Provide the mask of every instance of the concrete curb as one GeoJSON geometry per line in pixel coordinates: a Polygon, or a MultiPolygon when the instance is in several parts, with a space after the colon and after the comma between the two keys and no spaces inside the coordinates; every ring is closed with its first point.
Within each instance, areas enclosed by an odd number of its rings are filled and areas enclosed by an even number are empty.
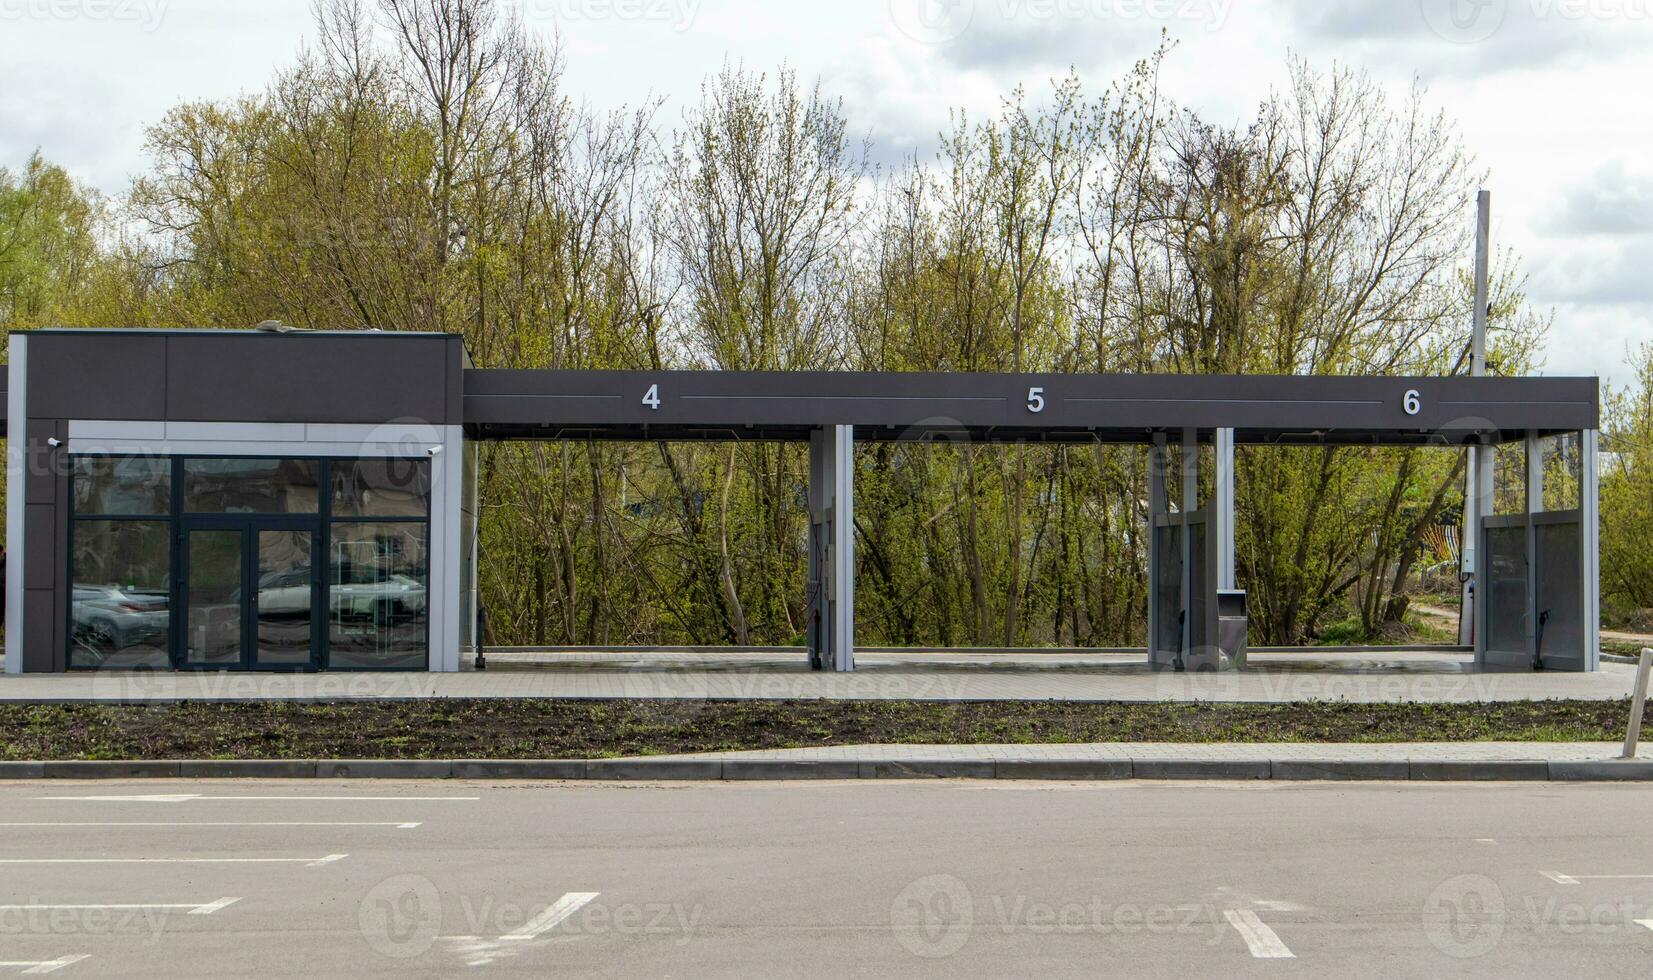
{"type": "Polygon", "coordinates": [[[1286,781],[1355,780],[1449,782],[1464,781],[1653,781],[1653,760],[1546,760],[1048,759],[997,760],[989,758],[846,760],[627,758],[580,760],[260,760],[0,761],[0,780],[57,779],[271,778],[508,779],[620,781],[688,780],[700,781],[942,778],[951,779],[1094,780],[1263,780],[1286,781]]]}
{"type": "Polygon", "coordinates": [[[1268,760],[1132,760],[1132,778],[1149,779],[1222,779],[1263,780],[1272,778],[1272,763],[1268,760]]]}
{"type": "Polygon", "coordinates": [[[1410,763],[1404,760],[1386,761],[1326,760],[1322,761],[1304,760],[1272,760],[1270,779],[1283,780],[1410,780],[1410,763]]]}
{"type": "Polygon", "coordinates": [[[1551,760],[1548,765],[1548,778],[1553,781],[1653,781],[1653,760],[1626,760],[1614,759],[1595,761],[1569,761],[1551,760]]]}
{"type": "Polygon", "coordinates": [[[1526,761],[1495,760],[1491,761],[1411,761],[1409,776],[1410,780],[1429,781],[1547,780],[1549,776],[1549,763],[1539,760],[1526,761]]]}

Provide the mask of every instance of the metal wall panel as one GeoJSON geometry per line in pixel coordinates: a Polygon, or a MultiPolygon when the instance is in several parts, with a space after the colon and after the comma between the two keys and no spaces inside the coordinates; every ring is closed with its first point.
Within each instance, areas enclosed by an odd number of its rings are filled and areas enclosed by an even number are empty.
{"type": "Polygon", "coordinates": [[[1152,528],[1153,572],[1156,588],[1154,592],[1155,615],[1150,661],[1162,666],[1170,665],[1177,657],[1182,645],[1183,632],[1182,601],[1183,571],[1182,524],[1170,522],[1178,515],[1162,515],[1152,528]]]}
{"type": "Polygon", "coordinates": [[[1582,533],[1576,511],[1547,513],[1535,526],[1536,558],[1534,565],[1536,606],[1541,621],[1538,653],[1545,666],[1557,669],[1586,669],[1582,561],[1582,533]]]}
{"type": "Polygon", "coordinates": [[[28,386],[28,418],[60,418],[159,419],[164,417],[167,372],[166,353],[169,334],[108,331],[41,331],[29,333],[28,386]]]}
{"type": "Polygon", "coordinates": [[[1529,666],[1530,654],[1528,647],[1527,532],[1524,523],[1511,523],[1505,526],[1486,526],[1483,540],[1483,570],[1480,577],[1481,587],[1486,589],[1485,654],[1486,661],[1493,664],[1529,666]]]}
{"type": "Polygon", "coordinates": [[[290,332],[286,334],[215,330],[169,331],[71,330],[31,332],[29,417],[192,422],[421,422],[433,425],[459,424],[455,377],[463,378],[463,345],[460,337],[431,334],[290,332]]]}
{"type": "Polygon", "coordinates": [[[166,419],[180,421],[212,421],[417,422],[436,425],[451,424],[447,399],[449,358],[458,358],[458,347],[446,337],[396,334],[263,335],[204,332],[168,336],[166,419]]]}

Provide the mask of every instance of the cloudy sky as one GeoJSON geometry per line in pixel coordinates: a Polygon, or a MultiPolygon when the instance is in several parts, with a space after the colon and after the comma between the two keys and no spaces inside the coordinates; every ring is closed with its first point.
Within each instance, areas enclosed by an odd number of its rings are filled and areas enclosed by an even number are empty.
{"type": "MultiPolygon", "coordinates": [[[[563,37],[572,91],[602,109],[664,96],[668,124],[726,56],[760,68],[787,62],[845,100],[851,120],[874,140],[881,160],[930,151],[952,105],[990,113],[1003,93],[1020,82],[1034,91],[1070,65],[1099,87],[1150,51],[1163,28],[1180,43],[1166,68],[1166,90],[1213,121],[1241,122],[1284,76],[1284,59],[1294,51],[1323,66],[1341,62],[1362,66],[1399,96],[1414,77],[1427,84],[1431,100],[1456,118],[1493,191],[1493,243],[1523,256],[1533,302],[1557,314],[1545,371],[1623,378],[1626,347],[1653,336],[1653,0],[815,0],[507,0],[534,30],[563,37]]],[[[36,147],[84,180],[113,193],[142,165],[142,130],[180,99],[221,98],[260,88],[311,34],[309,0],[0,0],[0,165],[21,163],[36,147]]]]}

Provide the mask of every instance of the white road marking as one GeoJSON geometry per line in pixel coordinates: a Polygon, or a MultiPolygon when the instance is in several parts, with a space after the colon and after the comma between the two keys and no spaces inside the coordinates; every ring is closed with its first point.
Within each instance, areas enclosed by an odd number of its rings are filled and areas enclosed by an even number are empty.
{"type": "Polygon", "coordinates": [[[1249,909],[1226,909],[1223,914],[1228,921],[1239,933],[1254,958],[1296,958],[1270,927],[1262,922],[1255,912],[1249,909]]]}
{"type": "Polygon", "coordinates": [[[1492,838],[1478,838],[1473,840],[1478,843],[1495,844],[1496,840],[1492,838]]]}
{"type": "Polygon", "coordinates": [[[106,795],[50,796],[35,797],[34,800],[59,801],[137,802],[155,802],[174,803],[200,801],[407,801],[422,802],[445,801],[479,801],[479,796],[226,796],[216,796],[196,794],[149,794],[145,795],[106,795]]]}
{"type": "Polygon", "coordinates": [[[1638,920],[1634,920],[1637,924],[1641,925],[1653,931],[1653,919],[1640,919],[1638,920]]]}
{"type": "Polygon", "coordinates": [[[513,932],[500,937],[500,941],[511,942],[533,939],[552,929],[599,895],[594,893],[568,893],[564,895],[538,916],[513,932]]]}
{"type": "Polygon", "coordinates": [[[335,862],[349,856],[346,854],[331,854],[320,858],[298,857],[214,857],[192,858],[157,857],[117,858],[54,858],[0,859],[0,864],[10,865],[19,864],[216,864],[248,863],[259,864],[284,863],[297,863],[315,867],[335,862]]]}
{"type": "Polygon", "coordinates": [[[1539,874],[1560,885],[1576,885],[1586,880],[1640,880],[1653,879],[1653,874],[1607,874],[1585,875],[1570,875],[1557,872],[1539,870],[1539,874]]]}
{"type": "Polygon", "coordinates": [[[147,822],[108,821],[104,822],[0,822],[0,828],[23,828],[40,827],[63,828],[142,827],[378,827],[390,827],[398,829],[413,829],[421,826],[423,822],[367,821],[273,821],[147,822]]]}
{"type": "Polygon", "coordinates": [[[89,954],[71,954],[49,961],[0,961],[0,967],[23,967],[22,973],[26,975],[37,975],[50,973],[69,965],[89,958],[89,954]]]}
{"type": "Polygon", "coordinates": [[[192,794],[150,794],[148,795],[100,795],[78,796],[52,796],[36,797],[37,800],[71,800],[113,802],[182,802],[200,797],[192,794]]]}
{"type": "Polygon", "coordinates": [[[1298,903],[1275,899],[1262,899],[1250,893],[1228,886],[1220,886],[1211,893],[1210,902],[1219,906],[1237,908],[1247,907],[1259,911],[1282,912],[1307,912],[1308,908],[1298,903]]]}
{"type": "Polygon", "coordinates": [[[0,910],[11,911],[55,910],[134,910],[157,909],[182,909],[193,915],[209,915],[241,900],[241,897],[225,897],[205,904],[195,903],[136,903],[114,904],[32,904],[0,905],[0,910]]]}
{"type": "MultiPolygon", "coordinates": [[[[475,936],[445,937],[453,946],[453,951],[465,957],[466,964],[473,967],[484,966],[516,955],[524,943],[539,939],[599,895],[594,892],[565,893],[539,915],[517,930],[490,940],[475,936]]],[[[570,939],[583,939],[585,936],[571,936],[570,939]]]]}

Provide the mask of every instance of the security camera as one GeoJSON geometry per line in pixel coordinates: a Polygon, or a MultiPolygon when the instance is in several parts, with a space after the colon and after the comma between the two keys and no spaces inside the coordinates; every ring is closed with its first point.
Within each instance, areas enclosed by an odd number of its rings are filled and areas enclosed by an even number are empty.
{"type": "Polygon", "coordinates": [[[427,449],[427,454],[432,457],[439,455],[443,451],[443,447],[439,445],[432,446],[427,449]]]}
{"type": "Polygon", "coordinates": [[[63,443],[61,440],[55,437],[50,437],[47,441],[48,446],[54,448],[61,447],[63,443]]]}

